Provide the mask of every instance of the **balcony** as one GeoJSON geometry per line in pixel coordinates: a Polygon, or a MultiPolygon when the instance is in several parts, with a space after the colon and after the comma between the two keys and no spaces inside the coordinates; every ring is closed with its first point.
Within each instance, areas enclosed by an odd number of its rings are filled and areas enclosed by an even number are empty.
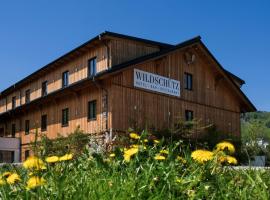
{"type": "Polygon", "coordinates": [[[16,163],[20,162],[20,139],[16,138],[12,138],[0,137],[0,163],[16,163]]]}

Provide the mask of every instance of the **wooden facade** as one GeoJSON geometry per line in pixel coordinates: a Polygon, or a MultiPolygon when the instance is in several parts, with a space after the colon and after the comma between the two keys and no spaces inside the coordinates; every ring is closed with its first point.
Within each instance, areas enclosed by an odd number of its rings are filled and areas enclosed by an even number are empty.
{"type": "Polygon", "coordinates": [[[22,150],[22,160],[29,143],[34,139],[35,130],[54,139],[59,133],[65,136],[74,131],[77,126],[89,134],[102,133],[112,130],[124,131],[135,122],[141,127],[147,126],[159,129],[172,127],[178,118],[184,118],[185,110],[192,110],[194,118],[202,120],[204,124],[215,124],[219,130],[240,136],[240,113],[257,110],[241,91],[240,87],[244,82],[239,78],[224,70],[204,45],[198,37],[177,45],[171,45],[113,33],[105,32],[44,67],[1,93],[0,98],[0,128],[3,132],[1,137],[11,137],[15,126],[15,137],[21,138],[22,150]],[[181,96],[177,97],[134,87],[134,69],[138,69],[180,81],[181,85],[181,96]],[[192,74],[194,87],[190,90],[184,90],[184,73],[192,74]],[[89,119],[89,105],[90,101],[96,101],[95,115],[95,119],[89,119]],[[94,76],[89,76],[89,62],[91,58],[96,58],[95,72],[94,76]],[[62,126],[62,110],[69,108],[68,125],[62,126]],[[41,130],[41,119],[43,115],[47,115],[46,130],[41,130]],[[68,71],[68,86],[63,88],[63,73],[68,71]],[[47,86],[47,95],[42,96],[42,85],[46,80],[47,86]],[[29,121],[29,133],[26,134],[26,121],[29,121]],[[27,90],[30,94],[30,102],[26,101],[27,90]]]}

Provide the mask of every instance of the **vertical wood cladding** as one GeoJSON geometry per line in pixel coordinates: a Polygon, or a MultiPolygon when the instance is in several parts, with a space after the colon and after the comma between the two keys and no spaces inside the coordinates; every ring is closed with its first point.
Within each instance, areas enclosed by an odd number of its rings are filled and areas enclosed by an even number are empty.
{"type": "Polygon", "coordinates": [[[239,100],[232,93],[225,81],[220,81],[218,85],[216,83],[216,75],[213,71],[211,66],[197,55],[195,63],[188,65],[183,58],[183,51],[179,50],[161,58],[133,66],[126,70],[113,76],[113,109],[112,114],[113,124],[113,128],[124,130],[131,126],[132,122],[136,121],[140,127],[153,127],[161,129],[168,127],[172,127],[178,118],[184,119],[185,110],[193,110],[195,118],[200,119],[206,125],[214,123],[219,130],[237,135],[240,135],[240,117],[239,100]],[[181,98],[174,97],[150,91],[134,88],[133,83],[133,72],[134,68],[179,80],[181,83],[181,98]],[[193,91],[184,90],[184,73],[187,72],[193,75],[193,91]]]}
{"type": "MultiPolygon", "coordinates": [[[[209,57],[191,47],[180,49],[170,53],[127,68],[103,79],[90,82],[81,88],[66,90],[61,97],[54,97],[44,103],[40,103],[16,115],[10,116],[8,120],[0,122],[0,127],[5,129],[6,136],[11,136],[11,130],[12,124],[16,124],[16,137],[20,137],[22,142],[22,158],[29,142],[34,141],[34,134],[36,130],[41,134],[45,134],[50,138],[55,138],[58,133],[65,136],[74,131],[77,125],[87,133],[98,133],[109,129],[124,130],[134,125],[142,128],[149,127],[160,129],[171,127],[180,119],[184,119],[185,110],[193,110],[194,118],[201,119],[204,125],[215,124],[220,131],[240,135],[240,101],[228,83],[216,68],[215,63],[209,61],[209,57]],[[134,68],[178,80],[181,84],[181,97],[175,97],[133,87],[133,74],[134,68]],[[91,120],[87,119],[88,101],[97,100],[97,120],[91,120]],[[193,87],[191,91],[184,89],[184,73],[192,74],[193,80],[193,87]],[[62,128],[62,112],[64,108],[69,108],[69,125],[62,128]],[[196,58],[194,62],[188,64],[185,59],[186,51],[192,52],[196,58]],[[47,115],[47,130],[42,133],[41,128],[41,115],[47,115]],[[25,120],[30,120],[30,134],[25,134],[25,120]]],[[[87,78],[88,73],[87,64],[89,59],[97,56],[97,72],[103,71],[110,67],[141,56],[150,54],[160,50],[155,46],[118,38],[109,40],[107,44],[100,44],[79,53],[71,59],[64,61],[53,68],[34,78],[7,96],[2,96],[0,100],[0,114],[12,108],[12,97],[16,96],[16,106],[25,104],[25,91],[29,90],[31,102],[41,96],[41,86],[43,81],[48,81],[48,93],[59,90],[62,86],[62,73],[69,70],[69,85],[87,78]]]]}
{"type": "Polygon", "coordinates": [[[159,48],[155,46],[152,46],[137,42],[121,39],[115,39],[117,40],[112,40],[110,44],[111,44],[112,64],[112,66],[128,61],[132,59],[136,58],[153,53],[154,52],[159,51],[159,48]]]}

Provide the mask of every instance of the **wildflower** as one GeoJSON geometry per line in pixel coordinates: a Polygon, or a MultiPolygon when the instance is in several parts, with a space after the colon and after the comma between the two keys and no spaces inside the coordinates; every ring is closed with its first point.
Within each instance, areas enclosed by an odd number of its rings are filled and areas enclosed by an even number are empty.
{"type": "Polygon", "coordinates": [[[40,186],[44,185],[46,183],[45,179],[41,177],[41,178],[37,176],[33,176],[32,178],[31,176],[27,182],[27,190],[33,189],[40,186]]]}
{"type": "Polygon", "coordinates": [[[108,184],[111,188],[113,186],[113,182],[111,181],[109,181],[108,184]]]}
{"type": "Polygon", "coordinates": [[[187,193],[188,197],[192,197],[192,199],[195,195],[195,190],[187,190],[186,195],[187,193]]]}
{"type": "Polygon", "coordinates": [[[6,178],[10,176],[12,173],[13,172],[4,172],[2,175],[2,177],[6,178]]]}
{"type": "Polygon", "coordinates": [[[57,156],[50,156],[52,157],[48,157],[45,159],[47,163],[54,163],[59,161],[59,157],[57,156]]]}
{"type": "Polygon", "coordinates": [[[183,157],[179,156],[178,155],[176,159],[181,162],[185,164],[187,162],[183,157]]]}
{"type": "Polygon", "coordinates": [[[217,144],[215,150],[218,151],[227,151],[231,154],[234,154],[235,152],[235,148],[233,144],[229,142],[228,142],[225,141],[221,142],[217,144]]]}
{"type": "Polygon", "coordinates": [[[28,158],[27,159],[23,164],[23,166],[27,169],[41,170],[46,169],[46,167],[43,161],[40,159],[34,156],[32,156],[28,158]]]}
{"type": "Polygon", "coordinates": [[[159,144],[161,142],[158,140],[154,140],[155,145],[156,144],[159,144]]]}
{"type": "Polygon", "coordinates": [[[144,139],[144,143],[147,143],[148,141],[148,139],[144,139]]]}
{"type": "Polygon", "coordinates": [[[163,156],[158,154],[159,155],[157,155],[153,158],[156,160],[163,160],[167,159],[163,156]]]}
{"type": "Polygon", "coordinates": [[[129,137],[130,135],[130,138],[135,139],[140,139],[140,136],[136,133],[130,133],[129,137]]]}
{"type": "MultiPolygon", "coordinates": [[[[133,148],[139,148],[139,145],[135,144],[134,144],[129,147],[133,148]]],[[[126,150],[127,150],[127,149],[126,148],[126,150]]]]}
{"type": "Polygon", "coordinates": [[[146,149],[146,147],[141,145],[134,144],[129,147],[134,148],[142,149],[142,147],[145,151],[146,149]]]}
{"type": "Polygon", "coordinates": [[[178,178],[176,178],[176,183],[182,183],[182,179],[178,178]]]}
{"type": "Polygon", "coordinates": [[[227,156],[227,160],[228,164],[231,164],[236,165],[237,163],[237,159],[236,158],[231,156],[227,156]]]}
{"type": "Polygon", "coordinates": [[[220,156],[218,159],[219,162],[221,163],[225,163],[235,165],[237,164],[237,159],[234,157],[230,156],[226,155],[228,156],[220,156]]]}
{"type": "Polygon", "coordinates": [[[71,160],[73,158],[73,154],[67,154],[59,158],[59,161],[64,161],[71,160]]]}
{"type": "Polygon", "coordinates": [[[204,186],[205,190],[209,190],[210,186],[208,185],[206,185],[204,186]]]}
{"type": "Polygon", "coordinates": [[[214,156],[213,152],[205,150],[196,150],[192,152],[191,157],[195,160],[200,163],[203,163],[213,159],[213,154],[214,156]]]}
{"type": "Polygon", "coordinates": [[[13,184],[20,181],[21,180],[19,175],[16,173],[11,174],[6,180],[7,180],[7,183],[12,184],[13,184]]]}
{"type": "Polygon", "coordinates": [[[127,162],[129,162],[131,157],[135,154],[137,154],[139,150],[138,148],[131,148],[125,151],[124,152],[124,160],[127,162]]]}
{"type": "Polygon", "coordinates": [[[161,150],[160,153],[163,154],[167,154],[168,156],[169,152],[168,150],[161,150]]]}
{"type": "Polygon", "coordinates": [[[110,158],[114,158],[115,156],[115,154],[113,153],[109,155],[110,158]]]}

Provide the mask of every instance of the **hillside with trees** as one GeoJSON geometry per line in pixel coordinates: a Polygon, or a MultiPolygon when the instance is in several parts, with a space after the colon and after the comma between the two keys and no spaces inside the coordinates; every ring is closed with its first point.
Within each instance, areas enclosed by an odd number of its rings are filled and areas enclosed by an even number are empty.
{"type": "Polygon", "coordinates": [[[270,112],[264,112],[258,111],[260,112],[247,113],[242,115],[241,119],[242,133],[242,138],[244,141],[249,138],[252,137],[253,139],[257,138],[261,138],[269,142],[270,140],[270,112]]]}

